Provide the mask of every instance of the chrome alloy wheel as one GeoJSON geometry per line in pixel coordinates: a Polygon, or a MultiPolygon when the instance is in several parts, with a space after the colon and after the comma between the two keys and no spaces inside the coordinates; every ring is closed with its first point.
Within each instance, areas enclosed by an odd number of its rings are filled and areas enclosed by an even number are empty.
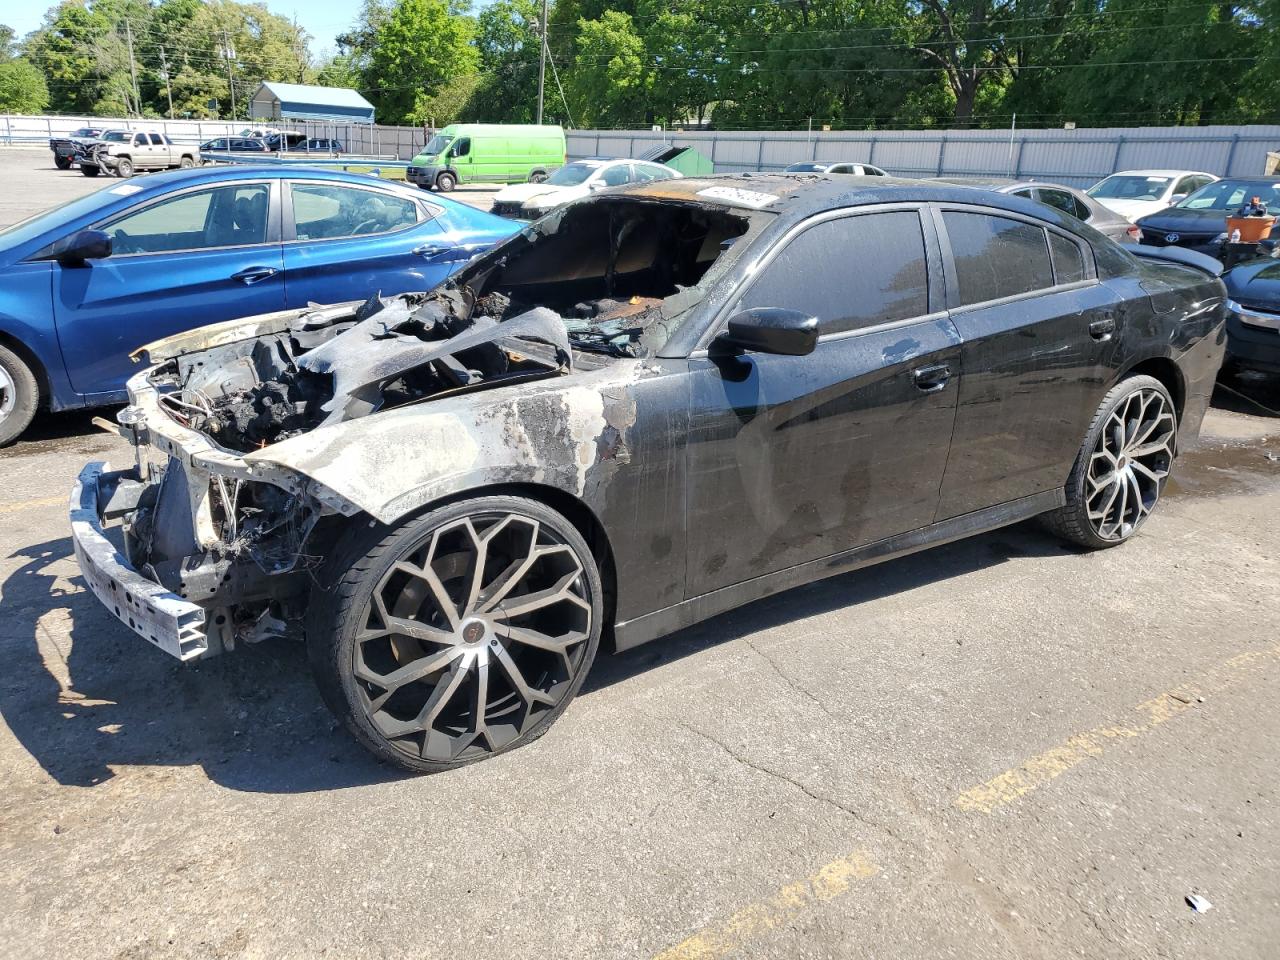
{"type": "Polygon", "coordinates": [[[1176,419],[1165,397],[1157,390],[1143,389],[1131,394],[1108,416],[1091,457],[1086,478],[1088,517],[1098,536],[1105,540],[1123,540],[1130,536],[1151,512],[1160,496],[1173,460],[1176,429],[1176,419]]]}
{"type": "Polygon", "coordinates": [[[371,723],[395,748],[413,757],[440,762],[474,759],[498,750],[539,726],[575,686],[587,652],[593,605],[581,557],[542,522],[518,514],[487,513],[471,515],[436,528],[386,571],[363,608],[361,626],[352,648],[353,670],[362,705],[371,723]]]}
{"type": "Polygon", "coordinates": [[[16,402],[16,390],[14,382],[11,376],[4,366],[0,364],[0,422],[4,421],[12,412],[16,402]]]}

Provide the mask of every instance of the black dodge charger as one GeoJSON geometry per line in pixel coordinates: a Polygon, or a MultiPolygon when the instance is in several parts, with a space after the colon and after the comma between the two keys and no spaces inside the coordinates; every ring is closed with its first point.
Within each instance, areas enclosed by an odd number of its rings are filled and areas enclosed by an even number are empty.
{"type": "Polygon", "coordinates": [[[1083,548],[1111,548],[1131,538],[1157,506],[1177,453],[1196,438],[1222,358],[1228,303],[1222,282],[1183,251],[1121,247],[1069,215],[1031,200],[946,184],[879,178],[756,175],[652,182],[582,199],[539,219],[432,291],[269,314],[182,334],[146,348],[151,366],[134,377],[119,429],[139,448],[139,467],[113,473],[94,463],[83,470],[70,506],[75,550],[88,587],[145,641],[186,661],[270,638],[304,641],[323,696],[352,733],[380,758],[415,771],[437,770],[488,757],[538,738],[568,706],[602,644],[623,650],[790,587],[1032,517],[1083,548]],[[123,553],[102,532],[115,518],[123,520],[123,553]]]}

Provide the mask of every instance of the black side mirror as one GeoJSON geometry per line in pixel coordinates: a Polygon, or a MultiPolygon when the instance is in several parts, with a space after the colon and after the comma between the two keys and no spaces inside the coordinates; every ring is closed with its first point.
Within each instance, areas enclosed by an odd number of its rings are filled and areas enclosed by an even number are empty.
{"type": "Polygon", "coordinates": [[[819,333],[818,319],[796,310],[768,307],[755,307],[737,313],[728,320],[726,331],[716,338],[717,343],[739,349],[774,354],[799,356],[811,353],[815,348],[819,333]]]}
{"type": "Polygon", "coordinates": [[[106,233],[96,230],[82,230],[63,241],[55,248],[55,258],[62,266],[73,267],[85,266],[86,261],[107,258],[112,254],[112,238],[106,233]]]}

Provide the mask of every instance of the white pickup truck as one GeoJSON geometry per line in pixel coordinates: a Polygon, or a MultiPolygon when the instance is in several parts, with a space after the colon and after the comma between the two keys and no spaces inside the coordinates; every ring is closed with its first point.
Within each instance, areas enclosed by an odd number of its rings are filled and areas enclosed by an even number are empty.
{"type": "Polygon", "coordinates": [[[109,173],[126,178],[139,171],[194,167],[199,161],[199,148],[195,145],[175,145],[165,133],[134,131],[132,135],[119,141],[103,142],[94,146],[90,160],[109,173]]]}

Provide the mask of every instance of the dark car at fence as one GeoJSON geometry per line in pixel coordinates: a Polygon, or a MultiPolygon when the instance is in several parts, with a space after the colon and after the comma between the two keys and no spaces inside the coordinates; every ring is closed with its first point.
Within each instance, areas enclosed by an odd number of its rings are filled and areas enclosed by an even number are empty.
{"type": "Polygon", "coordinates": [[[78,154],[83,145],[95,140],[104,132],[103,128],[91,127],[81,127],[64,136],[52,137],[49,142],[50,148],[53,153],[56,167],[61,170],[68,170],[78,159],[78,154]]]}
{"type": "Polygon", "coordinates": [[[1243,205],[1257,197],[1274,211],[1280,211],[1280,175],[1271,177],[1229,178],[1207,184],[1174,205],[1156,213],[1140,218],[1136,223],[1142,231],[1144,244],[1155,246],[1179,246],[1214,257],[1221,256],[1223,243],[1228,239],[1226,220],[1243,205]]]}
{"type": "Polygon", "coordinates": [[[1228,300],[1215,274],[1110,240],[1077,219],[1033,200],[932,182],[873,178],[747,175],[636,184],[575,201],[533,223],[432,291],[262,316],[153,343],[118,422],[147,472],[86,466],[72,496],[73,541],[87,585],[127,626],[184,661],[271,637],[304,641],[321,693],[349,730],[380,758],[415,771],[441,770],[520,746],[543,734],[577,692],[601,644],[621,651],[774,592],[1034,516],[1083,549],[1111,547],[1130,539],[1157,506],[1176,454],[1196,438],[1221,361],[1228,300]],[[103,533],[106,516],[124,518],[125,555],[103,533]]]}
{"type": "Polygon", "coordinates": [[[1228,321],[1227,367],[1232,371],[1249,370],[1280,376],[1280,260],[1266,257],[1239,264],[1222,275],[1228,294],[1239,305],[1228,321]]]}

